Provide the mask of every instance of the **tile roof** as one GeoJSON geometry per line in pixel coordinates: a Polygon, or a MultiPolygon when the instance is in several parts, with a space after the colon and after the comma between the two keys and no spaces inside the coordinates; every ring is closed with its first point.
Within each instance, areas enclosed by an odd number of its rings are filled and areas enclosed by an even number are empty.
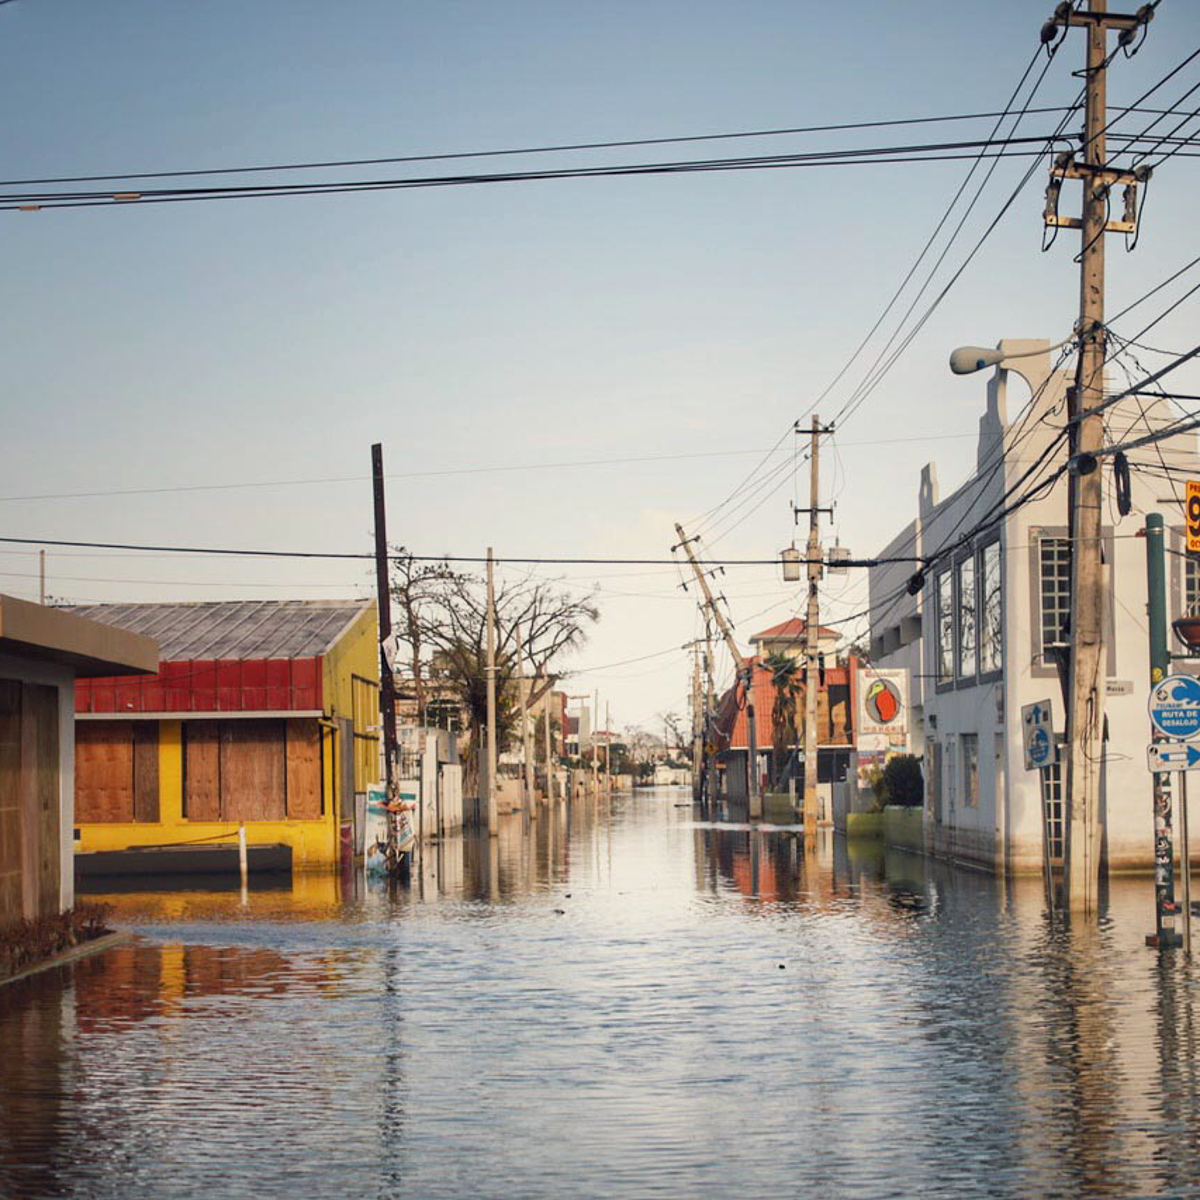
{"type": "MultiPolygon", "coordinates": [[[[767,640],[799,640],[805,636],[806,622],[799,618],[793,618],[754,635],[750,639],[751,643],[767,640]]],[[[818,636],[841,638],[840,630],[818,625],[818,636]]]]}
{"type": "Polygon", "coordinates": [[[360,614],[374,605],[372,600],[253,600],[237,601],[109,604],[64,606],[66,611],[155,639],[159,644],[161,661],[223,659],[302,658],[325,654],[360,614]]]}

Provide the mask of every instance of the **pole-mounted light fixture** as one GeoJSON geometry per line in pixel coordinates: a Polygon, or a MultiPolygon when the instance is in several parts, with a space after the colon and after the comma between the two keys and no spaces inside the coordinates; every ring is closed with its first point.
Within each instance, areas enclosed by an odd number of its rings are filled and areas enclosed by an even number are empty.
{"type": "Polygon", "coordinates": [[[1007,353],[999,349],[974,346],[959,347],[952,352],[949,359],[950,370],[958,375],[970,374],[989,367],[998,365],[1008,360],[1037,356],[1061,348],[1076,337],[1074,330],[1069,336],[1057,344],[1044,348],[1016,353],[1007,353]]]}

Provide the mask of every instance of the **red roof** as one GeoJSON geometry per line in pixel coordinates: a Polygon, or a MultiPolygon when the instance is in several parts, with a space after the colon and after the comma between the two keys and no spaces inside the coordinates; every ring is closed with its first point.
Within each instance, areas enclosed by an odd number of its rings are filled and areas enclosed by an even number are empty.
{"type": "MultiPolygon", "coordinates": [[[[772,740],[771,717],[775,696],[772,673],[757,656],[753,661],[753,695],[756,722],[756,743],[759,749],[769,748],[772,740]]],[[[723,735],[728,731],[728,749],[745,749],[748,745],[748,722],[745,705],[741,703],[741,684],[736,684],[718,702],[717,723],[723,735]],[[730,717],[734,718],[730,732],[730,717]]],[[[827,696],[829,687],[848,687],[850,680],[850,670],[846,664],[836,665],[827,665],[822,693],[827,696]]],[[[833,730],[819,730],[830,735],[822,738],[821,745],[848,744],[852,738],[840,725],[833,730]]],[[[799,676],[798,716],[802,717],[804,710],[804,681],[802,669],[799,676]]],[[[851,713],[843,711],[837,715],[849,720],[851,713]]],[[[824,705],[828,712],[828,700],[824,705]]]]}
{"type": "MultiPolygon", "coordinates": [[[[769,640],[773,641],[777,640],[802,641],[806,634],[806,622],[798,618],[792,618],[758,634],[753,635],[750,639],[752,643],[769,640]]],[[[838,630],[818,625],[818,636],[840,638],[842,634],[838,630]]]]}

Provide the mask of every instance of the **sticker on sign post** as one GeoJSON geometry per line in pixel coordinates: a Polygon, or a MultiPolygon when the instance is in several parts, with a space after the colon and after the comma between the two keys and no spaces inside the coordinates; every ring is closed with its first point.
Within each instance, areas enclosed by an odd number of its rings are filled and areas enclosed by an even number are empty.
{"type": "Polygon", "coordinates": [[[1058,746],[1054,735],[1050,700],[1045,700],[1022,706],[1022,726],[1025,762],[1025,769],[1032,770],[1049,767],[1058,761],[1058,746]]]}
{"type": "Polygon", "coordinates": [[[1187,741],[1200,735],[1200,679],[1186,675],[1171,675],[1152,688],[1148,707],[1150,720],[1155,729],[1168,738],[1187,741]]]}

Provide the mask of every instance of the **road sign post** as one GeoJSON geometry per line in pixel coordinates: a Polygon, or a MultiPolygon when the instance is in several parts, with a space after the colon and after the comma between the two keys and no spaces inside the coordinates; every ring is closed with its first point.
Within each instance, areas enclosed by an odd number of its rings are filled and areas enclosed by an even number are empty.
{"type": "Polygon", "coordinates": [[[1048,699],[1021,707],[1025,770],[1038,770],[1041,805],[1044,885],[1048,910],[1053,913],[1057,907],[1050,847],[1047,776],[1049,768],[1058,762],[1058,746],[1053,727],[1051,703],[1048,699]]]}

